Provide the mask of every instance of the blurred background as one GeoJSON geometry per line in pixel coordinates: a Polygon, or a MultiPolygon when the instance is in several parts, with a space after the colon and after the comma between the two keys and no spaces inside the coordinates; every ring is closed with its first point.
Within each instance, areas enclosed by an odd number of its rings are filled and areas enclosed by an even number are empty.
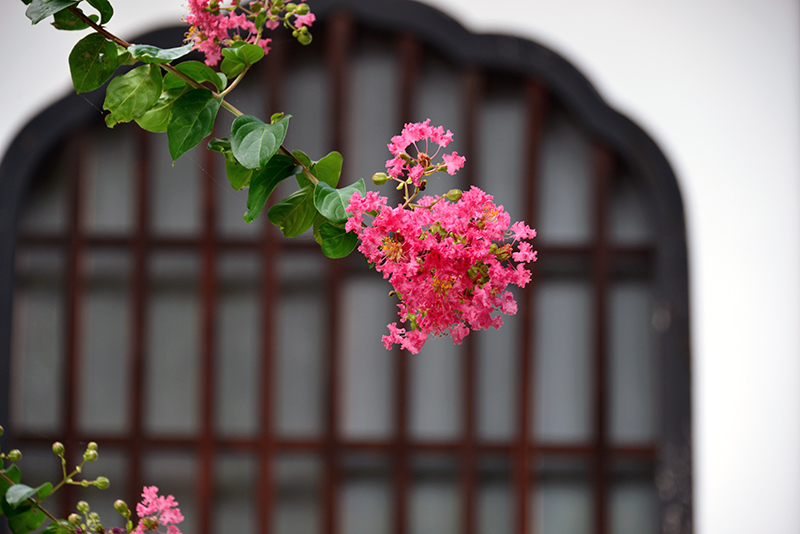
{"type": "MultiPolygon", "coordinates": [[[[108,447],[106,474],[127,488],[146,483],[171,488],[188,512],[189,531],[221,527],[258,528],[265,513],[275,532],[518,532],[686,532],[688,522],[673,515],[691,510],[694,529],[700,533],[797,532],[800,527],[800,409],[799,172],[800,13],[796,2],[563,2],[427,0],[430,5],[471,32],[509,35],[533,41],[543,48],[493,42],[495,69],[471,58],[462,29],[408,21],[419,14],[440,22],[430,11],[408,11],[394,29],[367,7],[339,15],[330,10],[310,47],[293,56],[292,43],[276,39],[270,61],[237,98],[256,115],[281,109],[295,116],[287,143],[318,158],[332,148],[343,150],[349,182],[382,168],[385,142],[406,121],[430,118],[455,132],[454,148],[475,164],[462,178],[493,192],[515,219],[528,218],[539,230],[540,262],[531,295],[519,291],[522,312],[497,333],[477,337],[458,349],[439,339],[421,359],[386,353],[377,341],[394,311],[381,281],[347,262],[331,268],[310,245],[282,243],[264,224],[241,223],[245,197],[230,192],[218,161],[197,150],[171,167],[164,140],[142,135],[134,128],[103,129],[97,97],[73,98],[59,113],[85,107],[94,118],[56,126],[45,160],[37,163],[32,196],[3,219],[4,240],[18,230],[22,247],[14,254],[14,301],[10,315],[8,425],[22,440],[59,437],[76,450],[86,435],[108,447]],[[691,463],[691,491],[658,482],[691,463]],[[525,57],[525,51],[538,54],[531,71],[517,72],[501,59],[525,57]],[[604,102],[639,126],[632,129],[598,104],[604,102]],[[206,497],[217,512],[192,509],[206,497]],[[687,368],[667,364],[685,358],[687,368]]],[[[76,36],[27,23],[22,2],[8,2],[0,39],[6,52],[0,148],[4,154],[26,124],[71,91],[66,58],[76,36]]],[[[144,0],[118,3],[111,29],[129,38],[174,25],[184,14],[183,5],[144,0]]],[[[33,448],[28,472],[49,465],[33,448]]],[[[37,139],[23,139],[16,147],[35,147],[37,139]]]]}

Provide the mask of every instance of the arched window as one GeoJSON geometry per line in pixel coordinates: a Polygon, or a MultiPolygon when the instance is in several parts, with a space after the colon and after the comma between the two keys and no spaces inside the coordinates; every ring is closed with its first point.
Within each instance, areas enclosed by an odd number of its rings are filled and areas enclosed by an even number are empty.
{"type": "MultiPolygon", "coordinates": [[[[384,351],[379,337],[396,312],[386,284],[355,255],[343,260],[325,260],[311,237],[287,241],[263,219],[247,226],[241,219],[246,197],[229,189],[219,155],[196,149],[171,166],[165,139],[125,124],[107,130],[98,111],[103,95],[69,96],[35,118],[15,140],[0,169],[2,236],[0,255],[0,382],[0,417],[9,422],[13,443],[25,449],[24,472],[36,478],[59,470],[48,448],[58,438],[75,454],[90,439],[101,443],[99,469],[115,484],[102,506],[121,495],[133,503],[145,482],[176,496],[187,518],[185,532],[330,533],[606,533],[691,532],[687,271],[682,207],[673,172],[653,141],[638,127],[606,105],[585,78],[557,54],[533,42],[505,36],[473,35],[439,12],[413,1],[316,0],[315,45],[303,48],[278,40],[263,66],[238,93],[236,106],[260,117],[281,110],[294,115],[286,144],[319,158],[333,148],[345,154],[344,183],[383,169],[387,141],[408,121],[430,120],[455,132],[454,149],[468,158],[457,178],[437,178],[429,189],[434,193],[473,184],[488,190],[513,216],[537,227],[539,258],[531,285],[516,294],[520,309],[499,331],[472,333],[460,347],[446,339],[429,342],[420,355],[384,351]]],[[[138,41],[169,47],[181,39],[183,28],[146,35],[138,41]]],[[[60,502],[65,514],[84,490],[67,488],[60,502]]],[[[217,125],[223,133],[231,121],[223,117],[217,125]]]]}

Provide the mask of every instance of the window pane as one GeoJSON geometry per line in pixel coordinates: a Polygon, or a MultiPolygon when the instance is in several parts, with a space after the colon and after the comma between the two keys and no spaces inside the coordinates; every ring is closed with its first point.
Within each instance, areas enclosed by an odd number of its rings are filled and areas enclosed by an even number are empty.
{"type": "Polygon", "coordinates": [[[657,364],[654,346],[655,340],[651,324],[652,304],[650,285],[646,282],[628,281],[613,284],[610,296],[610,382],[610,409],[611,439],[615,442],[642,442],[656,438],[656,376],[657,364]]]}
{"type": "Polygon", "coordinates": [[[199,375],[200,329],[199,325],[200,299],[198,291],[198,278],[199,266],[196,256],[173,254],[156,254],[151,264],[151,290],[147,321],[147,340],[145,414],[146,428],[154,434],[183,435],[194,433],[199,427],[199,375]]]}
{"type": "Polygon", "coordinates": [[[68,186],[70,179],[74,174],[69,167],[75,168],[74,164],[70,165],[67,149],[62,149],[51,159],[46,162],[46,167],[37,177],[21,211],[18,226],[21,235],[36,234],[58,234],[65,233],[67,229],[68,205],[68,186]]]}
{"type": "Polygon", "coordinates": [[[182,155],[174,164],[170,155],[168,145],[163,138],[149,135],[150,149],[152,156],[150,187],[150,213],[152,230],[158,235],[181,236],[196,234],[200,231],[200,194],[206,151],[204,143],[182,155]]]}
{"type": "Polygon", "coordinates": [[[479,142],[479,186],[493,196],[496,205],[502,205],[513,221],[524,219],[523,191],[521,180],[526,151],[524,147],[526,132],[526,108],[518,85],[514,88],[498,88],[487,95],[483,101],[480,113],[479,142]]]}
{"type": "MultiPolygon", "coordinates": [[[[307,455],[287,455],[280,455],[275,461],[274,469],[277,488],[275,517],[275,534],[315,534],[321,532],[322,523],[321,498],[321,491],[322,469],[321,463],[317,458],[307,455]]],[[[341,532],[350,532],[348,529],[341,532]]]]}
{"type": "Polygon", "coordinates": [[[594,530],[592,524],[592,498],[587,466],[581,462],[573,461],[548,461],[540,467],[539,481],[533,493],[533,531],[539,534],[588,534],[594,530]]]}
{"type": "MultiPolygon", "coordinates": [[[[451,65],[432,55],[427,49],[424,53],[425,57],[420,67],[420,79],[418,89],[417,108],[410,122],[421,122],[430,117],[432,126],[443,126],[445,130],[451,130],[454,134],[454,140],[446,147],[446,153],[458,152],[462,156],[465,150],[466,130],[463,125],[462,118],[464,108],[463,81],[463,74],[451,65]]],[[[429,177],[425,194],[433,196],[443,194],[454,188],[460,188],[464,186],[458,178],[445,173],[435,173],[429,177]]],[[[395,136],[401,132],[394,132],[395,136]]]]}
{"type": "MultiPolygon", "coordinates": [[[[326,69],[318,55],[320,48],[313,46],[293,50],[292,60],[287,62],[283,96],[286,110],[298,110],[292,117],[284,145],[294,150],[301,149],[313,160],[317,160],[324,156],[330,149],[329,133],[332,129],[330,122],[332,114],[330,107],[332,89],[331,82],[326,69]]],[[[291,187],[296,188],[296,183],[290,183],[291,187]]],[[[289,189],[284,189],[288,195],[289,189]]]]}
{"type": "MultiPolygon", "coordinates": [[[[521,315],[508,316],[504,315],[502,327],[498,330],[494,328],[473,333],[477,349],[476,361],[477,365],[477,432],[482,441],[511,441],[515,436],[517,425],[517,406],[519,390],[519,341],[521,315]]],[[[515,297],[519,303],[520,291],[515,291],[515,297]]]]}
{"type": "Polygon", "coordinates": [[[54,251],[20,251],[16,255],[16,281],[13,305],[13,373],[11,384],[13,390],[12,403],[17,429],[37,432],[53,432],[59,428],[62,414],[65,332],[65,290],[64,286],[65,262],[61,254],[54,251]]]}
{"type": "Polygon", "coordinates": [[[276,335],[278,340],[275,385],[277,416],[276,425],[279,436],[310,437],[318,435],[323,431],[324,413],[324,391],[327,356],[324,343],[328,335],[325,317],[326,310],[322,279],[322,259],[318,255],[287,255],[281,258],[280,268],[282,284],[277,313],[276,335]]]}
{"type": "Polygon", "coordinates": [[[351,61],[351,68],[349,117],[352,122],[350,148],[346,162],[348,181],[355,181],[362,177],[368,184],[373,173],[385,171],[385,162],[392,157],[386,146],[392,137],[401,133],[396,131],[400,85],[398,59],[393,50],[387,45],[369,39],[351,61]]]}
{"type": "Polygon", "coordinates": [[[413,467],[414,473],[409,502],[410,510],[409,530],[413,534],[428,534],[432,533],[443,534],[456,534],[461,530],[460,515],[460,491],[456,463],[452,458],[422,456],[415,459],[413,467]]]}
{"type": "Polygon", "coordinates": [[[462,390],[463,346],[454,346],[449,336],[442,338],[428,339],[423,352],[414,355],[408,354],[410,365],[410,435],[417,440],[449,440],[459,438],[462,426],[462,390]]]}
{"type": "Polygon", "coordinates": [[[480,462],[477,501],[478,508],[477,513],[478,525],[477,532],[483,534],[511,534],[514,515],[512,505],[512,498],[510,468],[507,458],[499,457],[486,457],[480,462]]]}
{"type": "Polygon", "coordinates": [[[390,464],[385,458],[373,456],[360,455],[346,458],[344,464],[345,473],[339,498],[341,519],[340,532],[351,534],[388,534],[392,533],[392,490],[390,464]]]}
{"type": "Polygon", "coordinates": [[[591,200],[592,190],[591,183],[592,169],[591,150],[589,142],[570,119],[564,113],[556,112],[547,120],[542,143],[540,178],[538,235],[543,242],[574,245],[587,242],[591,235],[591,200]]]}
{"type": "Polygon", "coordinates": [[[611,514],[611,534],[656,534],[659,530],[659,502],[653,482],[653,473],[651,467],[640,465],[618,465],[615,470],[610,498],[611,514]]]}
{"type": "Polygon", "coordinates": [[[81,429],[89,433],[122,433],[128,429],[130,389],[131,303],[130,297],[131,269],[130,257],[126,254],[116,252],[99,252],[87,254],[86,263],[80,342],[82,349],[78,394],[79,398],[79,422],[81,429]]]}
{"type": "Polygon", "coordinates": [[[654,237],[650,221],[646,214],[646,205],[635,180],[628,173],[622,173],[615,181],[612,192],[610,229],[612,241],[616,244],[623,245],[641,245],[652,241],[654,237]]]}
{"type": "Polygon", "coordinates": [[[260,360],[262,323],[260,283],[261,263],[256,255],[224,255],[219,263],[219,283],[216,325],[217,357],[215,411],[217,429],[224,435],[253,436],[259,432],[260,370],[260,360]]]}
{"type": "Polygon", "coordinates": [[[134,151],[136,147],[134,143],[135,125],[121,124],[114,129],[114,135],[110,135],[106,128],[93,128],[88,137],[84,179],[85,204],[84,219],[87,231],[91,233],[102,234],[130,232],[133,226],[134,214],[133,202],[135,198],[133,176],[137,169],[135,162],[134,151]]]}
{"type": "Polygon", "coordinates": [[[535,405],[532,410],[535,421],[535,430],[539,440],[555,442],[588,440],[591,432],[591,413],[590,404],[592,396],[591,367],[592,332],[592,300],[590,283],[580,280],[545,280],[540,285],[535,317],[538,322],[534,341],[536,358],[534,393],[535,405]]]}
{"type": "Polygon", "coordinates": [[[254,457],[247,455],[230,455],[226,454],[218,457],[216,461],[216,480],[213,513],[214,518],[215,532],[256,532],[257,516],[255,506],[255,499],[258,483],[258,464],[254,457]]]}
{"type": "Polygon", "coordinates": [[[381,336],[388,331],[386,325],[397,320],[394,314],[396,298],[387,297],[390,285],[378,276],[354,278],[342,284],[342,329],[340,337],[342,343],[341,364],[342,433],[348,439],[388,437],[392,431],[396,394],[393,383],[395,360],[395,353],[387,351],[381,342],[381,336]]]}

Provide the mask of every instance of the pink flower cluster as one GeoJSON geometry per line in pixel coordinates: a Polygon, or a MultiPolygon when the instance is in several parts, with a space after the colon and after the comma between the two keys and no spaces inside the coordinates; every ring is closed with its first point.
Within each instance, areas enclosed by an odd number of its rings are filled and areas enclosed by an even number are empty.
{"type": "MultiPolygon", "coordinates": [[[[190,12],[184,20],[191,26],[186,39],[195,43],[194,49],[203,52],[206,57],[205,63],[210,66],[215,66],[222,57],[221,48],[229,43],[231,31],[243,31],[249,34],[248,38],[251,43],[255,42],[257,31],[254,23],[243,13],[236,14],[234,10],[221,8],[219,0],[188,0],[190,12]]],[[[258,43],[268,53],[270,39],[262,39],[258,43]]]]}
{"type": "Polygon", "coordinates": [[[431,163],[441,148],[446,147],[452,140],[453,134],[449,129],[445,132],[442,126],[430,127],[430,118],[421,123],[410,123],[406,124],[400,135],[394,136],[387,146],[394,157],[386,162],[387,171],[392,178],[399,180],[406,174],[410,179],[412,184],[417,187],[421,185],[423,176],[428,175],[436,171],[445,170],[452,175],[464,165],[465,158],[455,153],[442,155],[444,163],[436,164],[431,163]],[[412,144],[417,154],[416,158],[406,152],[412,144]],[[430,143],[439,146],[433,154],[429,156],[430,143]]]}
{"type": "Polygon", "coordinates": [[[136,511],[140,519],[136,528],[133,532],[137,534],[142,534],[146,531],[153,531],[157,530],[159,526],[164,525],[168,528],[166,534],[181,534],[180,530],[175,525],[183,521],[184,518],[179,509],[177,503],[172,495],[165,497],[158,495],[158,488],[153,486],[143,488],[142,501],[137,504],[136,511]]]}
{"type": "Polygon", "coordinates": [[[528,242],[521,240],[534,238],[537,233],[522,222],[511,224],[509,215],[493,202],[493,197],[475,187],[459,196],[452,192],[444,197],[425,197],[411,209],[400,206],[393,208],[387,206],[387,198],[370,191],[363,197],[356,191],[347,210],[352,214],[346,224],[346,230],[355,232],[360,239],[359,250],[392,285],[400,301],[398,305],[400,321],[409,324],[408,328],[398,327],[397,323],[388,324],[389,334],[381,339],[388,350],[395,344],[417,354],[431,334],[435,336],[450,335],[455,344],[460,344],[469,331],[501,326],[502,318],[496,311],[508,314],[516,313],[517,305],[510,291],[505,290],[510,283],[523,288],[531,278],[525,264],[536,259],[536,253],[528,242]],[[364,216],[374,216],[371,226],[364,223],[364,216]]]}

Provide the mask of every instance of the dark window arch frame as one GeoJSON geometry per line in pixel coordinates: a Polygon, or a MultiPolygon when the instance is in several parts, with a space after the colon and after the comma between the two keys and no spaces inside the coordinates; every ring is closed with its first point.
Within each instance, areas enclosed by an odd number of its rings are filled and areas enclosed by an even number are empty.
{"type": "MultiPolygon", "coordinates": [[[[345,92],[347,83],[346,63],[347,34],[354,24],[397,34],[400,47],[430,46],[472,74],[485,69],[508,72],[528,79],[528,101],[532,109],[543,104],[541,100],[550,95],[575,116],[594,140],[597,169],[622,164],[641,180],[653,213],[656,249],[652,255],[656,297],[669,319],[669,326],[659,337],[662,382],[661,445],[658,451],[658,487],[664,490],[661,501],[664,532],[689,532],[691,528],[691,412],[687,254],[682,201],[674,173],[660,149],[641,128],[606,104],[590,82],[564,58],[533,41],[504,35],[474,35],[446,15],[428,6],[407,0],[315,0],[314,9],[320,21],[330,24],[325,51],[336,91],[345,92]]],[[[10,391],[11,318],[17,219],[28,188],[52,150],[77,129],[97,119],[97,110],[102,108],[103,91],[83,95],[70,94],[35,117],[14,139],[0,165],[0,284],[0,391],[10,391]]],[[[593,275],[599,298],[598,308],[602,306],[610,252],[603,230],[597,230],[598,239],[593,239],[590,252],[601,267],[593,275]]],[[[165,47],[172,46],[180,32],[168,29],[144,35],[140,41],[165,47]]],[[[335,147],[343,146],[347,113],[337,105],[332,122],[337,125],[331,135],[335,147]]],[[[0,419],[8,421],[10,413],[8,396],[0,396],[0,419]]],[[[595,214],[596,226],[602,229],[605,219],[601,203],[595,214]]],[[[598,193],[601,197],[608,181],[600,177],[598,193]]],[[[604,415],[601,407],[597,423],[603,428],[604,415]]],[[[604,390],[602,372],[598,374],[599,391],[604,390]]],[[[602,346],[603,327],[597,329],[602,346]]],[[[3,438],[4,446],[14,435],[3,438]]],[[[527,504],[516,503],[521,511],[527,504]]]]}

